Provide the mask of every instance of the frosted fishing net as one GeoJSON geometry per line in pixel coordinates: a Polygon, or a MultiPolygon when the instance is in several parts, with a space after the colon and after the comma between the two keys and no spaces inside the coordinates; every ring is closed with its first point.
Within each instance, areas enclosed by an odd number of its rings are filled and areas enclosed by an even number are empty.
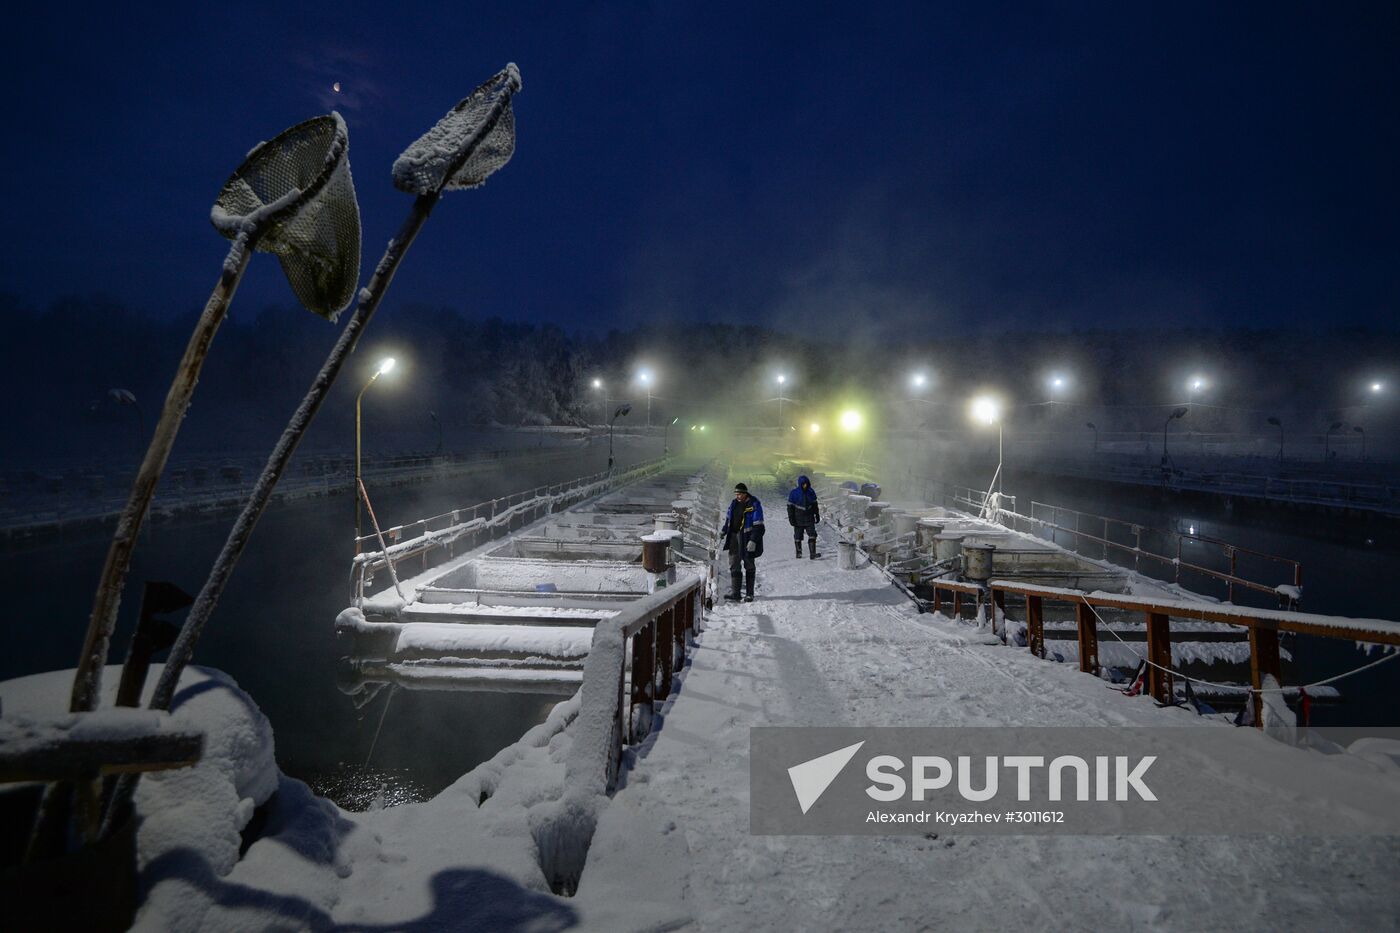
{"type": "Polygon", "coordinates": [[[272,140],[256,146],[222,188],[210,216],[217,230],[232,239],[251,227],[255,250],[276,254],[294,293],[304,307],[332,320],[350,301],[359,277],[361,231],[359,211],[348,161],[348,134],[342,117],[334,113],[295,125],[272,140]]]}
{"type": "Polygon", "coordinates": [[[401,190],[418,195],[448,190],[473,188],[482,184],[488,176],[507,163],[513,154],[515,146],[514,120],[511,102],[514,93],[521,89],[520,73],[512,63],[480,86],[400,155],[393,167],[394,184],[401,190]]]}

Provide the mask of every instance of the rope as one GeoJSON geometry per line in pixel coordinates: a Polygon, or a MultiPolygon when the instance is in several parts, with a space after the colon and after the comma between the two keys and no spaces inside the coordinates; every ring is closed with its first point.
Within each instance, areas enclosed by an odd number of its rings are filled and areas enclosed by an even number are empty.
{"type": "MultiPolygon", "coordinates": [[[[1145,664],[1184,680],[1221,689],[1249,693],[1285,693],[1285,688],[1274,689],[1264,688],[1256,690],[1252,687],[1217,682],[1189,676],[1179,672],[1169,666],[1160,665],[1139,654],[1125,641],[1116,632],[1085,597],[1080,598],[1114,638],[1126,647],[1132,655],[1145,664]]],[[[1352,670],[1312,683],[1299,686],[1291,689],[1306,690],[1330,684],[1399,657],[1400,652],[1393,651],[1373,661],[1352,670]]]]}
{"type": "Polygon", "coordinates": [[[387,710],[398,685],[391,685],[386,701],[381,712],[381,716],[363,767],[367,771],[387,714],[387,710]]]}

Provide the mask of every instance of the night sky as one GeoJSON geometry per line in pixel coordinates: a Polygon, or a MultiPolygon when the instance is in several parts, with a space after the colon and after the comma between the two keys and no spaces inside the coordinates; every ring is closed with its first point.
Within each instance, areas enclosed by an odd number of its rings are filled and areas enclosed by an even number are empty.
{"type": "MultiPolygon", "coordinates": [[[[890,4],[704,4],[297,4],[31,5],[7,15],[1,181],[9,228],[0,265],[0,289],[38,306],[63,295],[103,293],[163,316],[200,307],[227,246],[207,221],[219,185],[253,144],[333,106],[347,117],[369,267],[410,202],[388,182],[393,157],[469,90],[511,60],[522,70],[516,159],[479,191],[448,195],[404,265],[387,307],[417,302],[596,331],[658,317],[799,326],[841,316],[876,317],[891,335],[936,328],[1393,325],[1400,287],[1400,54],[1400,7],[1394,4],[1239,4],[967,5],[961,10],[890,4]]],[[[292,300],[272,259],[260,256],[243,284],[234,314],[292,300]]]]}

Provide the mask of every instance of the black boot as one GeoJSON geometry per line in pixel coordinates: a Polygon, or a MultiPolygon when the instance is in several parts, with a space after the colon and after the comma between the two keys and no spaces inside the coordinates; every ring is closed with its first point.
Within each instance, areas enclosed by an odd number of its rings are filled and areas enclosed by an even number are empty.
{"type": "Polygon", "coordinates": [[[816,559],[821,556],[817,549],[817,542],[815,538],[816,537],[808,538],[809,555],[811,559],[816,559]]]}
{"type": "Polygon", "coordinates": [[[746,582],[746,593],[744,599],[745,602],[752,602],[754,598],[754,593],[755,581],[752,574],[750,575],[746,582]]]}
{"type": "Polygon", "coordinates": [[[803,555],[802,554],[801,540],[799,539],[795,542],[796,558],[801,559],[803,555]]]}

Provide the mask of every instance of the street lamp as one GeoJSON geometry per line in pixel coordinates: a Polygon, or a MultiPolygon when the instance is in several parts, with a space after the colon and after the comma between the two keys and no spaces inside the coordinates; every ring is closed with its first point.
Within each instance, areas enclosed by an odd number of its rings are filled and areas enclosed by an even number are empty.
{"type": "Polygon", "coordinates": [[[678,416],[672,418],[670,422],[665,427],[663,435],[663,456],[669,454],[669,428],[677,423],[679,419],[678,416]]]}
{"type": "Polygon", "coordinates": [[[362,472],[362,398],[371,385],[382,375],[391,371],[397,363],[393,357],[385,357],[356,396],[355,417],[356,436],[355,453],[356,545],[356,553],[359,553],[362,534],[362,499],[363,495],[362,472]]]}
{"type": "Polygon", "coordinates": [[[137,456],[140,457],[145,441],[145,423],[144,412],[135,394],[129,390],[122,388],[113,388],[108,390],[108,395],[117,406],[131,406],[135,411],[137,418],[136,424],[138,433],[137,456]]]}
{"type": "Polygon", "coordinates": [[[854,409],[847,409],[840,414],[839,423],[843,430],[849,433],[853,433],[860,430],[863,425],[863,417],[860,412],[854,409]]]}
{"type": "Polygon", "coordinates": [[[591,381],[590,385],[593,390],[598,393],[599,415],[601,421],[606,415],[606,406],[607,402],[603,379],[594,377],[591,381]]]}
{"type": "Polygon", "coordinates": [[[1001,491],[1001,478],[1003,466],[1003,427],[1001,416],[1000,405],[996,399],[990,396],[981,396],[973,399],[970,408],[971,415],[974,421],[990,426],[994,423],[998,428],[998,464],[992,482],[989,486],[988,495],[994,488],[999,495],[1001,491]]]}
{"type": "Polygon", "coordinates": [[[646,388],[647,394],[647,427],[651,427],[652,393],[652,378],[651,373],[644,369],[639,371],[636,378],[638,382],[646,388]]]}
{"type": "Polygon", "coordinates": [[[441,456],[443,448],[443,436],[441,423],[436,411],[429,411],[429,416],[435,426],[437,437],[437,444],[435,452],[435,456],[441,456]]]}
{"type": "Polygon", "coordinates": [[[1207,382],[1203,376],[1197,375],[1190,378],[1187,383],[1188,397],[1190,401],[1195,401],[1198,394],[1204,391],[1207,387],[1207,382]]]}
{"type": "Polygon", "coordinates": [[[1267,423],[1271,425],[1279,428],[1280,434],[1278,459],[1281,464],[1284,459],[1284,430],[1280,419],[1273,416],[1267,417],[1267,423]]]}
{"type": "Polygon", "coordinates": [[[629,415],[631,408],[631,404],[625,404],[618,407],[609,421],[609,435],[608,473],[611,473],[614,465],[613,446],[613,425],[618,417],[629,415]]]}
{"type": "Polygon", "coordinates": [[[794,401],[785,397],[784,389],[788,379],[785,373],[778,373],[774,378],[777,387],[778,416],[777,427],[781,428],[784,418],[783,414],[785,402],[794,401]]]}
{"type": "Polygon", "coordinates": [[[1353,427],[1353,431],[1361,435],[1361,443],[1362,441],[1360,458],[1363,462],[1366,458],[1366,433],[1363,427],[1358,425],[1353,427]]]}
{"type": "Polygon", "coordinates": [[[1324,462],[1330,460],[1330,438],[1333,433],[1340,430],[1344,427],[1344,422],[1340,421],[1336,421],[1330,425],[1325,435],[1324,444],[1324,462]]]}
{"type": "Polygon", "coordinates": [[[1050,401],[1055,401],[1058,396],[1062,395],[1067,385],[1067,379],[1063,374],[1055,373],[1049,376],[1046,381],[1047,391],[1051,397],[1050,401]]]}
{"type": "Polygon", "coordinates": [[[1384,391],[1384,384],[1379,381],[1375,381],[1370,384],[1369,389],[1372,394],[1379,394],[1384,391]]]}
{"type": "Polygon", "coordinates": [[[1172,421],[1181,419],[1187,414],[1189,409],[1183,406],[1175,409],[1169,414],[1164,424],[1162,464],[1163,469],[1169,468],[1171,461],[1167,447],[1167,429],[1172,421]]]}
{"type": "Polygon", "coordinates": [[[1091,422],[1086,422],[1086,427],[1093,431],[1094,437],[1092,449],[1094,453],[1097,453],[1099,438],[1099,432],[1095,423],[1091,422]]]}
{"type": "Polygon", "coordinates": [[[811,434],[815,435],[820,433],[821,428],[820,424],[816,422],[812,422],[809,426],[809,430],[811,434]]]}

